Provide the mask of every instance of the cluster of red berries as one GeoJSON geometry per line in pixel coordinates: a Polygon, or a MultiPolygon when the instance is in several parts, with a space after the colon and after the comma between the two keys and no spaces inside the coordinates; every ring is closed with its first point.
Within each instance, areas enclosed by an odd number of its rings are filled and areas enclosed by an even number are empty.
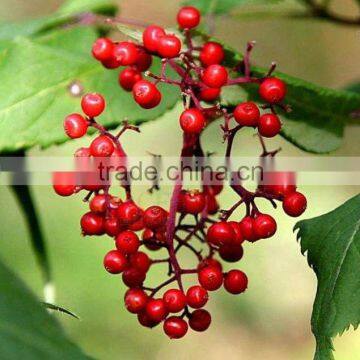
{"type": "MultiPolygon", "coordinates": [[[[60,196],[69,196],[83,190],[88,191],[89,210],[81,219],[82,235],[107,235],[114,239],[113,248],[104,257],[104,267],[110,274],[121,274],[123,283],[129,288],[125,295],[125,305],[128,311],[137,315],[140,324],[151,328],[162,322],[164,331],[170,338],[181,338],[187,333],[189,325],[193,331],[204,331],[210,326],[211,314],[203,308],[208,303],[209,293],[222,287],[231,294],[242,294],[248,286],[248,279],[245,273],[237,269],[224,272],[219,259],[232,263],[239,261],[243,256],[243,245],[245,241],[253,242],[273,236],[277,228],[276,222],[271,215],[261,213],[255,204],[257,198],[266,199],[276,206],[275,201],[282,201],[284,211],[291,216],[300,216],[306,210],[306,197],[297,191],[294,183],[289,184],[283,179],[274,183],[260,184],[255,192],[248,191],[240,184],[231,181],[230,186],[241,198],[231,209],[219,211],[217,197],[223,189],[223,182],[209,183],[202,181],[201,190],[183,190],[183,183],[175,185],[168,211],[156,205],[143,209],[132,199],[130,183],[120,183],[125,191],[125,199],[110,194],[111,183],[87,182],[72,173],[55,173],[54,178],[54,189],[60,196]],[[150,270],[156,264],[167,264],[169,278],[159,285],[151,288],[144,284],[150,270]],[[188,249],[196,258],[196,267],[186,270],[180,266],[178,254],[181,249],[188,249]],[[240,221],[228,221],[232,214],[240,204],[246,205],[246,216],[240,221]],[[182,279],[184,275],[197,276],[197,282],[185,290],[182,279]],[[145,249],[154,252],[165,248],[168,254],[165,258],[150,258],[145,249]],[[171,287],[159,297],[157,293],[176,282],[178,287],[171,287]],[[213,218],[220,213],[220,219],[213,218]]],[[[184,41],[155,24],[144,29],[142,45],[127,41],[116,43],[107,38],[100,38],[94,43],[92,51],[94,57],[106,67],[112,69],[125,66],[119,76],[120,85],[127,91],[132,91],[134,100],[146,110],[159,105],[162,96],[156,85],[160,82],[179,87],[182,95],[187,98],[184,102],[185,109],[180,116],[180,125],[184,133],[181,157],[204,157],[199,138],[207,124],[220,116],[224,117],[224,137],[228,142],[226,158],[230,157],[234,135],[243,127],[256,127],[263,149],[263,156],[276,155],[266,151],[263,137],[272,137],[280,133],[281,123],[275,109],[288,109],[283,103],[287,89],[283,81],[271,76],[274,66],[264,78],[252,77],[249,61],[249,55],[252,48],[250,43],[240,68],[244,75],[230,80],[227,68],[222,64],[225,59],[225,52],[221,44],[207,41],[203,46],[194,46],[191,30],[200,23],[200,13],[195,7],[184,7],[178,13],[177,22],[184,35],[184,41]],[[259,94],[266,104],[259,106],[252,102],[245,102],[236,106],[232,113],[217,103],[222,87],[255,82],[259,87],[259,94]],[[153,61],[153,56],[161,57],[162,69],[159,76],[148,71],[153,61]],[[181,79],[168,79],[166,71],[169,65],[181,79]],[[230,123],[233,118],[238,125],[230,129],[230,123]],[[155,81],[143,80],[144,73],[155,81]],[[260,109],[271,111],[261,115],[260,109]]],[[[112,134],[94,119],[104,111],[105,101],[100,94],[93,93],[84,96],[81,103],[84,115],[72,114],[65,118],[64,127],[66,134],[73,139],[86,135],[88,127],[96,128],[100,133],[87,148],[76,150],[75,157],[85,159],[97,158],[118,161],[128,158],[120,143],[120,136],[126,128],[137,129],[127,125],[116,135],[112,134]]]]}

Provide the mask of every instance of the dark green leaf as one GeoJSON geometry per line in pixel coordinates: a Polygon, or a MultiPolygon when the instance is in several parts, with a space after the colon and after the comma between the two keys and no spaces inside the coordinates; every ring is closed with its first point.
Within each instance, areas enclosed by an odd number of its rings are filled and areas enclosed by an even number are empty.
{"type": "Polygon", "coordinates": [[[35,360],[44,359],[73,360],[90,359],[79,348],[68,339],[54,317],[49,314],[34,296],[14,274],[0,262],[0,349],[1,359],[6,360],[20,359],[35,360]]]}
{"type": "Polygon", "coordinates": [[[117,8],[112,0],[68,0],[53,14],[36,19],[34,19],[18,22],[12,22],[10,23],[4,22],[0,24],[0,40],[10,40],[20,36],[26,37],[38,34],[46,30],[48,31],[56,27],[72,22],[78,14],[86,12],[92,12],[100,14],[114,14],[117,8]]]}
{"type": "Polygon", "coordinates": [[[57,305],[51,304],[52,303],[43,302],[44,307],[50,310],[51,310],[63,313],[68,315],[74,318],[79,320],[79,317],[74,313],[69,310],[66,309],[57,305]]]}
{"type": "Polygon", "coordinates": [[[359,94],[360,94],[360,82],[355,82],[345,87],[345,90],[351,91],[356,93],[359,94]]]}
{"type": "MultiPolygon", "coordinates": [[[[83,86],[85,92],[101,92],[105,97],[108,105],[106,111],[98,120],[104,125],[110,128],[116,127],[128,116],[130,123],[139,123],[156,118],[175,104],[179,97],[178,91],[171,86],[166,87],[161,105],[154,109],[145,112],[133,101],[131,93],[124,92],[118,85],[118,71],[110,71],[105,69],[89,55],[92,43],[96,38],[96,31],[90,28],[82,27],[58,30],[34,41],[22,38],[16,39],[0,58],[0,91],[8,96],[0,97],[0,152],[11,152],[39,145],[43,147],[61,143],[67,140],[62,128],[63,118],[69,113],[80,111],[80,99],[70,95],[68,88],[75,80],[83,86]]],[[[159,73],[160,65],[157,60],[152,68],[154,72],[159,73]]]]}
{"type": "Polygon", "coordinates": [[[312,330],[317,341],[315,359],[319,360],[332,359],[332,338],[348,329],[351,325],[356,329],[360,322],[360,230],[360,195],[357,195],[338,208],[327,214],[308,220],[301,221],[295,225],[295,229],[299,230],[297,236],[300,240],[302,254],[307,253],[308,262],[316,274],[318,280],[318,284],[312,317],[312,330]]]}
{"type": "Polygon", "coordinates": [[[255,4],[272,4],[277,3],[284,0],[188,0],[184,2],[185,4],[195,6],[205,14],[209,13],[214,14],[224,14],[228,13],[235,8],[242,5],[255,4]]]}

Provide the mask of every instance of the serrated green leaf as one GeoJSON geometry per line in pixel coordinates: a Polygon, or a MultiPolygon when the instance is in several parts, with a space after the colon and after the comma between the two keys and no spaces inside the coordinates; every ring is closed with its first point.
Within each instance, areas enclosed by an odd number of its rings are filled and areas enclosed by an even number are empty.
{"type": "Polygon", "coordinates": [[[0,261],[0,347],[1,359],[7,360],[18,359],[37,360],[42,359],[75,360],[90,359],[77,346],[68,339],[56,320],[49,314],[34,296],[26,287],[22,281],[18,278],[6,267],[0,261]]]}
{"type": "Polygon", "coordinates": [[[78,14],[84,12],[92,12],[100,14],[115,14],[117,8],[113,1],[109,0],[68,0],[53,14],[39,18],[18,22],[4,22],[0,23],[0,40],[11,40],[21,36],[26,37],[36,35],[45,31],[51,30],[54,28],[73,21],[78,14]]]}
{"type": "MultiPolygon", "coordinates": [[[[129,121],[136,124],[156,118],[177,102],[179,93],[173,86],[159,85],[165,90],[161,104],[153,110],[145,111],[133,101],[131,93],[127,93],[118,86],[118,71],[110,71],[105,69],[88,54],[83,53],[85,48],[91,49],[92,42],[96,39],[96,31],[90,28],[82,27],[80,28],[62,29],[35,41],[22,38],[16,39],[6,51],[0,60],[0,91],[8,95],[0,98],[0,152],[11,152],[36,146],[47,147],[54,144],[58,144],[68,140],[63,131],[62,126],[63,118],[69,113],[80,111],[80,98],[71,96],[68,87],[75,81],[82,85],[85,92],[101,92],[105,97],[108,105],[106,111],[98,120],[110,129],[116,127],[127,117],[129,121]],[[81,52],[77,48],[81,40],[81,52]]],[[[160,64],[158,60],[153,67],[153,72],[160,72],[160,64]]]]}
{"type": "Polygon", "coordinates": [[[255,4],[271,4],[278,3],[284,0],[188,0],[183,2],[185,3],[183,4],[195,6],[204,14],[210,13],[219,15],[228,13],[235,8],[242,5],[255,4]]]}
{"type": "Polygon", "coordinates": [[[317,360],[333,359],[332,350],[332,338],[348,329],[351,325],[356,329],[360,322],[360,252],[360,195],[357,195],[338,208],[327,214],[308,220],[300,221],[294,228],[298,231],[297,236],[301,243],[301,253],[307,253],[308,262],[316,274],[318,281],[317,291],[312,316],[312,330],[315,336],[317,344],[315,358],[317,360]]]}
{"type": "MultiPolygon", "coordinates": [[[[331,89],[322,87],[298,78],[279,72],[275,72],[274,75],[285,81],[288,88],[288,93],[285,101],[292,107],[293,111],[289,114],[281,115],[284,123],[281,135],[303,150],[316,153],[327,153],[335,150],[341,145],[343,136],[344,126],[349,119],[352,112],[360,108],[360,95],[349,91],[331,89]]],[[[242,57],[240,53],[225,45],[226,51],[226,59],[225,64],[231,68],[241,61],[242,57]]],[[[249,93],[249,98],[255,101],[261,101],[258,95],[256,86],[251,85],[242,87],[249,93]]],[[[266,75],[267,70],[260,67],[252,67],[254,76],[262,77],[266,75]]],[[[237,102],[244,100],[241,96],[237,102]]],[[[236,101],[233,97],[232,102],[236,101]]]]}

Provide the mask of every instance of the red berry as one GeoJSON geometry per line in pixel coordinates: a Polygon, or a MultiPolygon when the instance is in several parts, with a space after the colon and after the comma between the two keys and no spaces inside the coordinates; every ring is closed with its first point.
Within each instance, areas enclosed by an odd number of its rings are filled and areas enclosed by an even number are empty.
{"type": "Polygon", "coordinates": [[[108,59],[101,62],[104,67],[108,69],[115,69],[121,66],[121,64],[119,60],[117,60],[113,55],[112,57],[108,59]]]}
{"type": "Polygon", "coordinates": [[[220,271],[222,271],[222,267],[221,263],[217,260],[213,258],[204,258],[198,265],[198,270],[202,269],[206,267],[211,266],[218,267],[220,271]]]}
{"type": "Polygon", "coordinates": [[[71,138],[79,138],[85,135],[87,131],[88,127],[88,123],[86,119],[82,116],[79,114],[74,113],[69,115],[65,118],[63,126],[64,126],[65,133],[71,138]]]}
{"type": "Polygon", "coordinates": [[[219,209],[219,205],[216,199],[216,197],[210,194],[207,194],[206,197],[206,201],[207,213],[211,215],[213,215],[217,213],[219,209]]]}
{"type": "Polygon", "coordinates": [[[127,91],[132,91],[134,84],[142,79],[141,73],[137,70],[133,68],[125,68],[119,75],[119,83],[122,88],[127,91]]]}
{"type": "Polygon", "coordinates": [[[201,15],[198,9],[194,7],[190,6],[185,6],[187,7],[182,7],[178,12],[177,17],[177,21],[180,28],[185,29],[191,29],[197,27],[200,21],[201,15]]]}
{"type": "Polygon", "coordinates": [[[150,109],[156,107],[160,103],[161,99],[161,93],[154,84],[146,80],[140,80],[134,84],[133,89],[133,96],[135,101],[142,107],[146,109],[150,109]]]}
{"type": "Polygon", "coordinates": [[[158,48],[159,41],[161,37],[166,35],[165,30],[161,27],[154,25],[150,25],[144,30],[143,35],[143,42],[144,46],[148,51],[153,52],[157,52],[158,48]]]}
{"type": "Polygon", "coordinates": [[[228,223],[233,229],[236,235],[232,243],[232,245],[237,246],[241,245],[244,241],[245,240],[242,233],[241,227],[239,223],[234,221],[229,221],[228,223]]]}
{"type": "Polygon", "coordinates": [[[124,299],[126,309],[130,312],[133,313],[137,314],[143,311],[144,310],[148,300],[148,297],[144,291],[140,289],[134,288],[133,288],[126,291],[124,299]]]}
{"type": "Polygon", "coordinates": [[[115,59],[119,61],[122,66],[126,66],[135,64],[138,58],[138,50],[136,45],[130,42],[124,41],[126,42],[121,42],[115,45],[113,55],[115,59]]]}
{"type": "Polygon", "coordinates": [[[125,269],[122,275],[122,279],[125,285],[131,288],[137,287],[141,286],[144,281],[147,275],[136,268],[132,267],[130,267],[125,269]]]}
{"type": "Polygon", "coordinates": [[[105,212],[106,210],[107,201],[108,203],[110,200],[109,196],[107,196],[103,194],[97,194],[99,195],[95,195],[91,200],[89,205],[90,209],[92,212],[100,214],[105,212]]]}
{"type": "Polygon", "coordinates": [[[83,235],[102,235],[104,232],[104,218],[101,216],[97,214],[91,212],[87,212],[89,213],[84,214],[81,219],[81,226],[83,235]]]}
{"type": "Polygon", "coordinates": [[[212,244],[217,246],[227,244],[231,244],[235,240],[236,236],[235,232],[231,225],[227,222],[222,221],[217,223],[212,224],[208,230],[207,235],[207,241],[212,244]]]}
{"type": "Polygon", "coordinates": [[[176,313],[184,309],[186,305],[186,297],[184,293],[181,290],[177,289],[170,289],[165,292],[163,296],[163,300],[168,311],[172,313],[176,313]]]}
{"type": "Polygon", "coordinates": [[[188,191],[184,192],[180,195],[181,209],[183,213],[187,214],[191,214],[195,215],[201,213],[205,207],[206,203],[205,195],[201,192],[200,192],[196,190],[194,191],[188,191]]]}
{"type": "Polygon", "coordinates": [[[221,286],[223,282],[223,276],[222,271],[217,267],[213,266],[209,266],[199,270],[198,277],[199,282],[202,287],[209,291],[213,291],[216,290],[221,287],[221,286]]]}
{"type": "Polygon", "coordinates": [[[243,256],[243,249],[241,245],[223,245],[219,247],[219,254],[221,258],[225,261],[230,262],[236,262],[240,260],[243,256]]]}
{"type": "Polygon", "coordinates": [[[157,50],[160,56],[164,58],[173,58],[178,56],[181,50],[181,41],[174,35],[164,35],[159,39],[158,46],[157,50]]]}
{"type": "Polygon", "coordinates": [[[138,314],[138,320],[141,325],[145,327],[152,328],[159,324],[159,322],[156,322],[150,319],[148,315],[145,310],[138,314]]]}
{"type": "Polygon", "coordinates": [[[92,47],[92,53],[95,59],[96,59],[100,61],[105,61],[109,59],[113,56],[113,47],[114,47],[113,43],[110,39],[106,38],[98,38],[94,43],[92,47]]]}
{"type": "Polygon", "coordinates": [[[145,226],[148,228],[152,229],[156,229],[161,227],[165,225],[167,220],[167,213],[162,207],[158,206],[151,206],[145,210],[143,218],[145,226]]]}
{"type": "Polygon", "coordinates": [[[260,185],[265,191],[276,195],[285,196],[292,193],[296,191],[296,175],[292,172],[265,172],[263,179],[264,185],[260,185]]]}
{"type": "Polygon", "coordinates": [[[257,127],[260,116],[260,111],[258,107],[255,103],[251,102],[245,102],[236,106],[236,107],[233,114],[235,119],[240,125],[244,126],[257,127]]]}
{"type": "Polygon", "coordinates": [[[159,322],[165,319],[165,318],[168,314],[164,301],[161,299],[150,299],[147,304],[146,307],[146,312],[149,317],[152,321],[159,322]]]}
{"type": "Polygon", "coordinates": [[[133,231],[127,230],[126,230],[117,235],[116,240],[116,245],[117,249],[125,253],[126,254],[132,254],[136,253],[140,245],[140,242],[138,237],[133,231]]]}
{"type": "Polygon", "coordinates": [[[198,285],[197,285],[190,287],[187,291],[186,296],[187,304],[191,307],[197,309],[203,307],[207,303],[208,299],[208,294],[207,290],[202,287],[198,285]]]}
{"type": "Polygon", "coordinates": [[[215,64],[221,64],[225,56],[223,48],[219,43],[213,42],[209,42],[205,43],[200,53],[199,57],[202,64],[205,67],[215,64]]]}
{"type": "Polygon", "coordinates": [[[95,93],[90,93],[85,95],[84,95],[81,102],[82,109],[83,111],[88,117],[93,118],[98,116],[104,111],[105,107],[105,101],[101,94],[95,93]]]}
{"type": "Polygon", "coordinates": [[[89,157],[91,156],[90,149],[86,147],[82,147],[78,149],[77,149],[74,154],[74,157],[89,157]]]}
{"type": "Polygon", "coordinates": [[[191,108],[186,110],[181,114],[180,119],[180,125],[183,131],[188,134],[198,134],[202,131],[204,127],[206,122],[203,113],[199,110],[195,108],[191,108]]]}
{"type": "Polygon", "coordinates": [[[121,230],[120,223],[118,219],[114,217],[109,217],[111,218],[106,218],[104,224],[104,229],[106,234],[112,237],[118,235],[121,230]]]}
{"type": "Polygon", "coordinates": [[[276,222],[272,216],[265,214],[259,214],[254,220],[254,222],[253,227],[256,238],[264,238],[262,239],[268,238],[274,235],[276,231],[277,227],[277,226],[276,222]]]}
{"type": "Polygon", "coordinates": [[[164,331],[167,336],[172,339],[177,339],[182,338],[186,334],[188,329],[188,325],[185,320],[184,321],[181,317],[177,317],[173,316],[166,319],[163,326],[164,331]]]}
{"type": "Polygon", "coordinates": [[[224,281],[224,286],[227,291],[232,294],[239,294],[245,291],[247,287],[248,283],[248,279],[245,273],[239,270],[232,270],[225,274],[224,281]]]}
{"type": "Polygon", "coordinates": [[[306,197],[302,194],[298,192],[296,192],[286,195],[283,201],[283,208],[286,214],[293,217],[297,217],[303,214],[306,209],[307,205],[307,201],[306,197]]]}
{"type": "Polygon", "coordinates": [[[272,78],[268,78],[264,80],[261,84],[259,88],[259,93],[262,98],[263,99],[267,102],[272,104],[276,104],[281,102],[285,97],[287,92],[286,85],[283,81],[277,78],[273,77],[272,78]]]}
{"type": "Polygon", "coordinates": [[[69,196],[73,195],[76,191],[76,178],[75,173],[71,172],[54,172],[52,181],[54,190],[58,195],[66,197],[69,196]]]}
{"type": "Polygon", "coordinates": [[[108,136],[104,135],[99,136],[93,140],[90,146],[90,152],[92,156],[97,157],[107,157],[111,155],[113,153],[114,149],[114,145],[112,141],[108,136]]]}
{"type": "Polygon", "coordinates": [[[254,232],[254,220],[252,217],[248,216],[244,218],[243,219],[239,224],[240,224],[241,231],[244,238],[245,239],[251,242],[257,240],[257,239],[254,232]]]}
{"type": "Polygon", "coordinates": [[[141,218],[142,214],[141,210],[134,202],[129,200],[119,205],[118,209],[117,210],[117,215],[119,219],[121,224],[125,225],[129,225],[134,223],[138,221],[141,218]]]}
{"type": "Polygon", "coordinates": [[[207,330],[211,323],[211,316],[209,312],[203,309],[198,309],[191,313],[189,320],[189,325],[192,330],[200,332],[207,330]]]}
{"type": "Polygon", "coordinates": [[[142,272],[146,273],[149,269],[151,264],[151,261],[146,253],[140,251],[135,253],[130,256],[130,263],[132,267],[136,268],[142,272]]]}
{"type": "Polygon", "coordinates": [[[127,266],[127,260],[124,254],[121,252],[117,250],[114,250],[110,251],[105,255],[103,263],[106,270],[108,272],[112,274],[118,274],[124,271],[127,266]]]}
{"type": "Polygon", "coordinates": [[[200,100],[207,101],[205,102],[210,102],[214,101],[219,98],[221,91],[221,89],[219,88],[214,88],[204,87],[200,90],[199,95],[200,100]]]}
{"type": "MultiPolygon", "coordinates": [[[[143,230],[145,226],[144,223],[142,215],[141,216],[137,221],[133,223],[128,225],[128,229],[134,231],[138,231],[143,230]]],[[[140,210],[141,212],[141,214],[143,214],[142,210],[140,210]]]]}
{"type": "Polygon", "coordinates": [[[215,64],[211,65],[205,69],[202,76],[202,80],[208,87],[215,88],[220,88],[226,84],[228,79],[228,73],[225,67],[215,64]]]}
{"type": "Polygon", "coordinates": [[[142,47],[138,47],[138,51],[137,60],[135,64],[136,69],[140,72],[142,72],[148,70],[152,64],[152,56],[142,47]]]}
{"type": "Polygon", "coordinates": [[[274,114],[264,114],[259,118],[258,129],[259,133],[263,136],[269,138],[276,136],[280,132],[281,128],[281,122],[278,116],[274,114]]]}

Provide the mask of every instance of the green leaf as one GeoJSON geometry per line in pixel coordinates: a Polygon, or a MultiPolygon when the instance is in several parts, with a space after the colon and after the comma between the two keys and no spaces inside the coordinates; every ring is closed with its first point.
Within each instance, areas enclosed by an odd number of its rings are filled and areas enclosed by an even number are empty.
{"type": "Polygon", "coordinates": [[[78,347],[67,338],[57,321],[44,308],[34,296],[26,287],[22,281],[18,278],[6,267],[0,261],[0,348],[1,358],[5,360],[16,359],[22,359],[33,360],[44,359],[73,360],[90,359],[78,347]]]}
{"type": "MultiPolygon", "coordinates": [[[[91,46],[96,37],[96,30],[85,27],[74,28],[58,30],[34,41],[22,38],[16,39],[0,58],[0,91],[8,96],[0,97],[0,152],[12,152],[30,148],[37,145],[44,147],[64,142],[68,140],[63,131],[62,125],[63,119],[69,113],[80,111],[80,99],[71,95],[68,89],[71,84],[76,81],[83,86],[85,92],[99,92],[104,95],[108,105],[103,115],[99,117],[99,121],[110,129],[117,126],[127,117],[131,123],[137,124],[156,118],[175,104],[179,97],[179,92],[173,86],[159,85],[163,90],[163,99],[160,106],[146,112],[134,102],[131,94],[124,91],[118,86],[118,71],[110,71],[105,69],[89,55],[91,46]]],[[[156,60],[151,71],[160,73],[160,62],[156,60]]]]}
{"type": "Polygon", "coordinates": [[[26,37],[35,35],[74,21],[78,14],[86,12],[90,12],[107,15],[112,15],[116,13],[117,8],[113,1],[109,0],[68,0],[53,14],[44,17],[18,22],[6,22],[0,23],[0,40],[11,40],[17,37],[22,36],[26,37]]]}
{"type": "Polygon", "coordinates": [[[348,329],[351,325],[356,329],[360,322],[360,234],[359,230],[360,224],[360,195],[357,195],[338,208],[327,214],[309,220],[299,221],[294,228],[299,230],[297,236],[301,243],[301,253],[307,253],[308,262],[316,274],[318,281],[317,291],[312,316],[312,330],[316,339],[316,350],[315,359],[319,360],[332,359],[332,338],[348,329]]]}
{"type": "MultiPolygon", "coordinates": [[[[360,82],[355,82],[351,84],[346,87],[345,86],[345,90],[354,92],[358,94],[360,94],[360,82]]],[[[360,109],[360,104],[359,107],[360,109]]]]}
{"type": "MultiPolygon", "coordinates": [[[[335,150],[341,145],[342,141],[345,123],[350,119],[350,114],[360,107],[360,94],[353,93],[348,91],[325,88],[295,77],[279,72],[275,72],[274,75],[285,81],[288,88],[288,93],[285,101],[292,107],[293,111],[289,114],[281,115],[284,122],[282,132],[282,136],[303,150],[316,153],[327,153],[335,150]]],[[[242,60],[242,54],[225,45],[227,57],[226,62],[226,66],[233,67],[242,60]]],[[[249,93],[248,97],[255,101],[261,101],[258,95],[256,86],[251,85],[242,87],[249,93]]],[[[259,67],[252,67],[254,76],[261,77],[266,75],[267,69],[259,67]]],[[[237,102],[245,100],[243,97],[238,97],[237,102]]],[[[235,101],[234,96],[232,101],[235,101]]]]}
{"type": "Polygon", "coordinates": [[[194,6],[198,8],[204,14],[210,13],[211,14],[215,14],[219,15],[228,13],[235,8],[242,5],[263,4],[272,4],[277,3],[284,0],[189,0],[184,2],[184,4],[194,6]]]}

